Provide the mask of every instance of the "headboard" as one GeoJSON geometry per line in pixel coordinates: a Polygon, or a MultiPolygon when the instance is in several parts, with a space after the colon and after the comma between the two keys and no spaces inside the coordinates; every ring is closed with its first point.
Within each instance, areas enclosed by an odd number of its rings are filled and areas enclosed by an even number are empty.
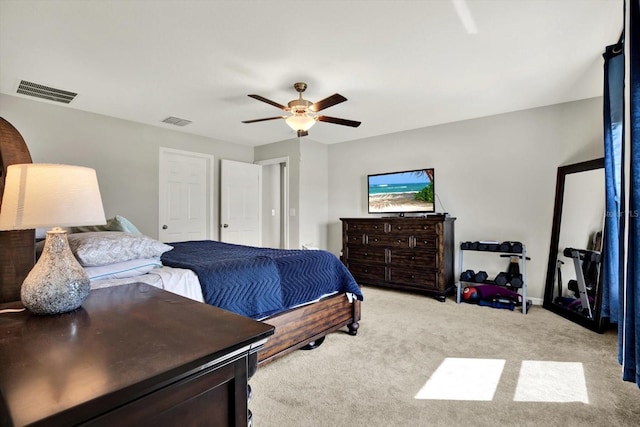
{"type": "MultiPolygon", "coordinates": [[[[21,284],[35,263],[35,230],[21,230],[19,231],[0,231],[0,303],[20,300],[21,284]]],[[[8,122],[0,116],[0,210],[7,168],[11,164],[32,163],[29,151],[20,133],[8,122]]]]}

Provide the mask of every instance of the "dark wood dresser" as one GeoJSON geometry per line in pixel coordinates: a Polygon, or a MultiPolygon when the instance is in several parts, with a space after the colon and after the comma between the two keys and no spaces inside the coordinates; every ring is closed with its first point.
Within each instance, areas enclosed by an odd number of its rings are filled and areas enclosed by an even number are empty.
{"type": "MultiPolygon", "coordinates": [[[[256,361],[255,354],[273,332],[273,327],[208,305],[196,302],[145,284],[134,284],[94,290],[80,309],[61,315],[37,316],[28,312],[0,314],[0,426],[40,425],[53,426],[87,425],[96,426],[175,426],[179,425],[234,426],[246,427],[248,422],[247,381],[256,361]]],[[[20,304],[1,304],[0,310],[20,304]]]]}
{"type": "Polygon", "coordinates": [[[341,218],[343,226],[343,244],[342,259],[358,283],[433,294],[441,301],[445,301],[446,295],[453,292],[455,283],[454,274],[454,218],[442,215],[421,217],[341,218]]]}

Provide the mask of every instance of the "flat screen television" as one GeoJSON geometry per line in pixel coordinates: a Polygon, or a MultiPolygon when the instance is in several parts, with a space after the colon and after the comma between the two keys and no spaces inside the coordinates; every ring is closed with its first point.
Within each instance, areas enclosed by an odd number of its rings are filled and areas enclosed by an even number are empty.
{"type": "Polygon", "coordinates": [[[435,212],[434,168],[368,175],[368,212],[372,214],[379,213],[397,213],[401,215],[408,213],[431,213],[435,212]]]}

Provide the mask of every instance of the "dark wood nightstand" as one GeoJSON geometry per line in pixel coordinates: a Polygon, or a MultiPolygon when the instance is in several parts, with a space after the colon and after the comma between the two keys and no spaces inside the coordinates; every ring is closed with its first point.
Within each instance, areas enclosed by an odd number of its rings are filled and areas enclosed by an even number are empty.
{"type": "MultiPolygon", "coordinates": [[[[190,300],[145,284],[133,284],[92,291],[83,306],[74,312],[51,316],[36,316],[27,311],[0,315],[0,426],[36,425],[58,426],[81,425],[133,425],[174,426],[179,425],[246,426],[248,421],[247,396],[247,381],[256,359],[255,354],[273,332],[273,327],[211,306],[190,300]]],[[[2,304],[0,308],[8,308],[17,304],[2,304]]]]}

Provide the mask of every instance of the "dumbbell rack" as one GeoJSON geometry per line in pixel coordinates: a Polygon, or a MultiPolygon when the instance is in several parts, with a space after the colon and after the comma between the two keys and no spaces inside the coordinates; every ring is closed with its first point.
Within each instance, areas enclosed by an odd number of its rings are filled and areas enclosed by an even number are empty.
{"type": "MultiPolygon", "coordinates": [[[[522,269],[521,267],[522,281],[521,291],[522,297],[522,313],[526,314],[528,306],[526,288],[527,283],[526,276],[526,247],[524,243],[521,244],[522,248],[521,252],[505,251],[495,249],[495,245],[491,244],[487,244],[485,249],[478,248],[476,249],[463,249],[463,242],[460,242],[459,253],[459,267],[458,274],[463,273],[463,255],[465,251],[487,252],[497,254],[507,254],[522,257],[522,269]]],[[[457,289],[456,301],[459,305],[461,301],[461,295],[462,281],[458,278],[456,285],[457,289]]]]}

